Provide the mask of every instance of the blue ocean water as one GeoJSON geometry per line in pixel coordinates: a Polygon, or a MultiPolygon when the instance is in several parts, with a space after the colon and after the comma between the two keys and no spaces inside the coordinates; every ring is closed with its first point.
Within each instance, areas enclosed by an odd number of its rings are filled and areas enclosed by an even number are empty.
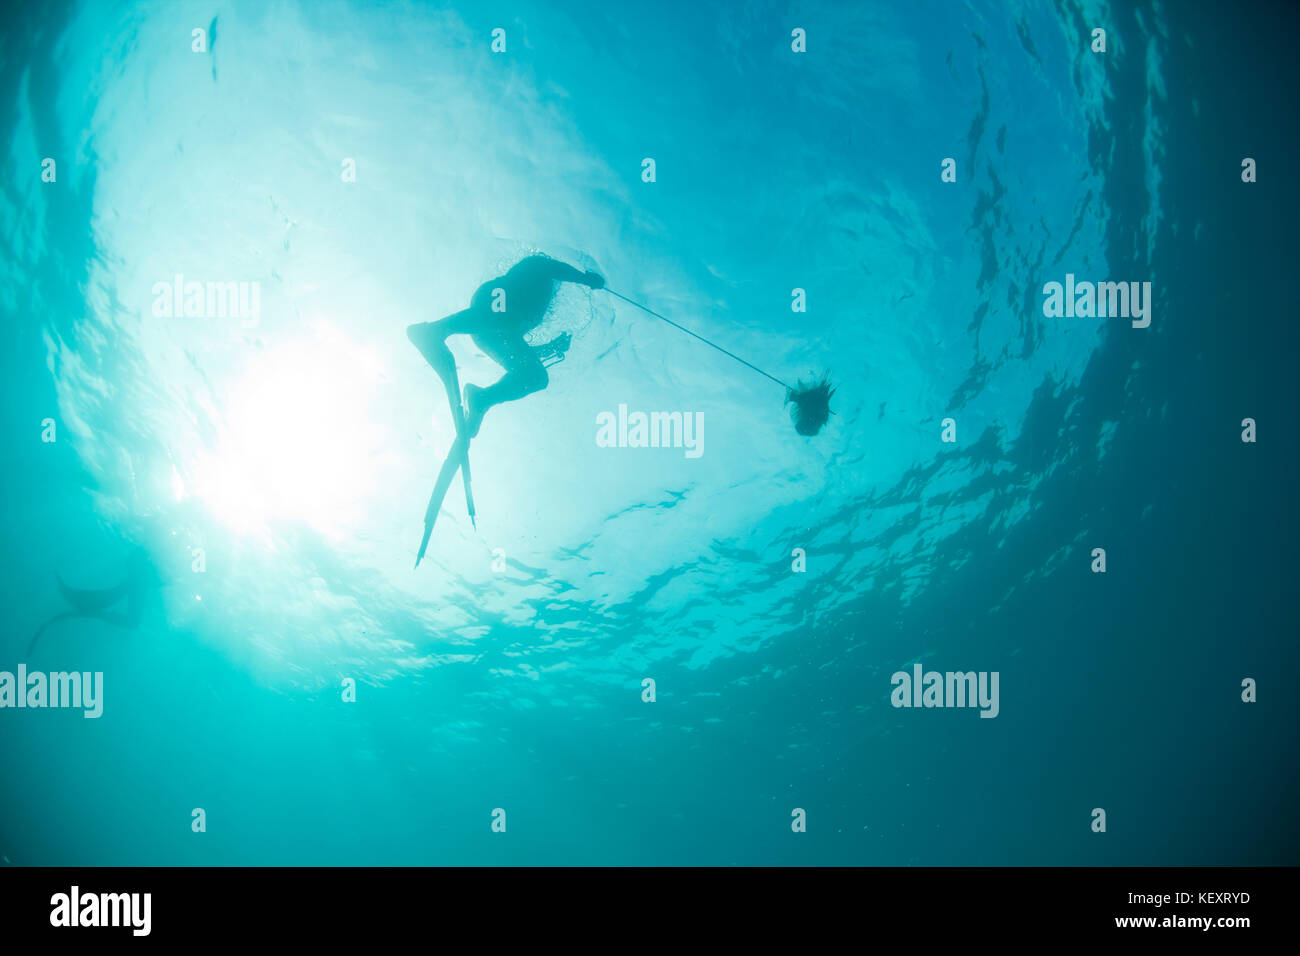
{"type": "MultiPolygon", "coordinates": [[[[1296,331],[1290,319],[1296,201],[1289,4],[1009,3],[515,3],[53,3],[11,11],[0,47],[0,128],[6,129],[0,222],[6,542],[0,670],[102,672],[102,717],[71,709],[0,709],[0,856],[9,864],[1296,864],[1296,663],[1296,331]],[[454,484],[422,567],[411,570],[427,496],[454,434],[442,390],[403,330],[463,309],[478,286],[537,249],[606,277],[609,284],[790,382],[829,370],[837,387],[829,426],[813,439],[793,432],[779,387],[605,292],[561,286],[545,325],[575,343],[544,392],[493,410],[472,448],[477,527],[454,484]],[[915,666],[999,674],[999,710],[893,707],[892,675],[915,666]],[[1151,283],[1150,319],[1045,316],[1042,288],[1067,278],[1151,283]],[[703,449],[600,447],[596,420],[619,408],[703,415],[703,449]],[[128,575],[142,549],[153,571],[134,580],[139,620],[61,619],[27,650],[41,623],[68,609],[58,585],[104,589],[128,575]],[[255,283],[256,316],[166,315],[173,285],[255,283]]],[[[497,370],[468,340],[452,341],[464,380],[487,383],[497,370]]]]}

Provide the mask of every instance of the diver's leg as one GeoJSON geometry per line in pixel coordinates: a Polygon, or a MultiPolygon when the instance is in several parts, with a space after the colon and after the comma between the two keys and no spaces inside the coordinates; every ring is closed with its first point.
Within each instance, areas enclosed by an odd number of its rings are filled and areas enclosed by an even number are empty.
{"type": "Polygon", "coordinates": [[[409,325],[406,330],[408,338],[417,348],[433,368],[441,374],[445,368],[455,369],[454,360],[444,341],[450,336],[458,334],[472,334],[480,329],[483,320],[474,309],[466,309],[438,321],[409,325]]]}
{"type": "Polygon", "coordinates": [[[472,334],[482,326],[481,316],[474,309],[467,309],[436,322],[413,324],[406,329],[408,337],[438,374],[444,385],[458,433],[463,430],[463,419],[459,381],[454,358],[446,344],[446,337],[457,334],[472,334]]]}
{"type": "MultiPolygon", "coordinates": [[[[407,335],[438,375],[443,384],[458,439],[448,457],[450,462],[458,449],[467,509],[471,521],[476,527],[475,508],[472,495],[468,451],[468,440],[457,370],[454,357],[446,345],[446,338],[455,334],[471,334],[486,325],[483,313],[471,307],[434,323],[424,323],[408,326],[407,335]]],[[[430,529],[431,525],[426,527],[426,543],[430,529]]]]}
{"type": "Polygon", "coordinates": [[[547,387],[550,379],[545,367],[535,352],[520,335],[504,336],[479,334],[474,336],[475,343],[496,362],[506,369],[506,374],[493,385],[485,388],[469,385],[465,389],[466,411],[466,429],[470,437],[476,436],[486,413],[490,408],[503,402],[517,400],[547,387]]]}

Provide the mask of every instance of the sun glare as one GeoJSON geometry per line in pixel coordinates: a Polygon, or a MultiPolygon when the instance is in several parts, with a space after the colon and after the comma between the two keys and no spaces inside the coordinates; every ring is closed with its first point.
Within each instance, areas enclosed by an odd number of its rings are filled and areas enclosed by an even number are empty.
{"type": "Polygon", "coordinates": [[[231,384],[222,428],[214,448],[203,457],[192,481],[197,497],[234,528],[247,531],[301,522],[330,537],[341,536],[361,518],[368,498],[375,491],[383,428],[371,421],[368,410],[383,371],[376,357],[361,352],[332,327],[316,324],[309,340],[277,346],[249,361],[242,378],[231,384]]]}

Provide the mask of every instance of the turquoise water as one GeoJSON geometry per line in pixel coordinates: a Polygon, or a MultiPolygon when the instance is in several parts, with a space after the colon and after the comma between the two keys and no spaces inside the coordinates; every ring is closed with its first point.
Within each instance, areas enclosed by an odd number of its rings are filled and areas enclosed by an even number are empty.
{"type": "MultiPolygon", "coordinates": [[[[13,864],[1296,864],[1296,333],[1290,321],[1295,150],[1288,6],[1261,6],[1250,19],[1212,4],[428,4],[231,3],[33,4],[9,15],[0,52],[6,167],[1,191],[7,621],[0,670],[102,672],[103,716],[67,709],[0,709],[0,855],[13,864]],[[536,249],[607,276],[608,283],[789,381],[829,369],[837,386],[830,425],[811,440],[793,431],[776,385],[605,293],[562,286],[543,331],[572,331],[575,344],[542,393],[493,410],[472,450],[477,529],[454,484],[423,566],[411,570],[426,499],[454,433],[440,387],[403,330],[462,309],[478,286],[536,249]],[[1153,283],[1149,328],[1119,318],[1044,317],[1042,286],[1067,276],[1153,283]],[[891,674],[923,668],[999,673],[999,713],[891,707],[891,674]],[[703,415],[704,451],[599,446],[596,419],[619,408],[703,415]],[[99,589],[120,581],[140,548],[149,557],[134,627],[89,617],[56,622],[28,654],[32,633],[66,606],[55,583],[99,589]],[[176,278],[257,285],[256,317],[161,315],[176,278]],[[1244,156],[1258,159],[1259,182],[1240,181],[1244,156]],[[1107,52],[1090,51],[1092,27],[1107,28],[1107,52]],[[1244,417],[1258,420],[1259,441],[1241,442],[1244,417]],[[1242,679],[1258,681],[1258,702],[1241,701],[1242,679]]],[[[497,371],[467,340],[452,340],[464,380],[488,383],[497,371]]]]}

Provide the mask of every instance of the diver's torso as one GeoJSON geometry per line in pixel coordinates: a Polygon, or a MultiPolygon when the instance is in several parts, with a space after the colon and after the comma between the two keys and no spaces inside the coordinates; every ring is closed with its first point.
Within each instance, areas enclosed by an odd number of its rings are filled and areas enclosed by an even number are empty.
{"type": "Polygon", "coordinates": [[[551,276],[549,261],[545,256],[531,256],[520,261],[504,274],[481,285],[470,302],[473,309],[497,316],[521,327],[521,331],[526,331],[540,323],[553,296],[555,283],[551,276]],[[495,289],[504,291],[504,313],[493,311],[495,289]]]}

